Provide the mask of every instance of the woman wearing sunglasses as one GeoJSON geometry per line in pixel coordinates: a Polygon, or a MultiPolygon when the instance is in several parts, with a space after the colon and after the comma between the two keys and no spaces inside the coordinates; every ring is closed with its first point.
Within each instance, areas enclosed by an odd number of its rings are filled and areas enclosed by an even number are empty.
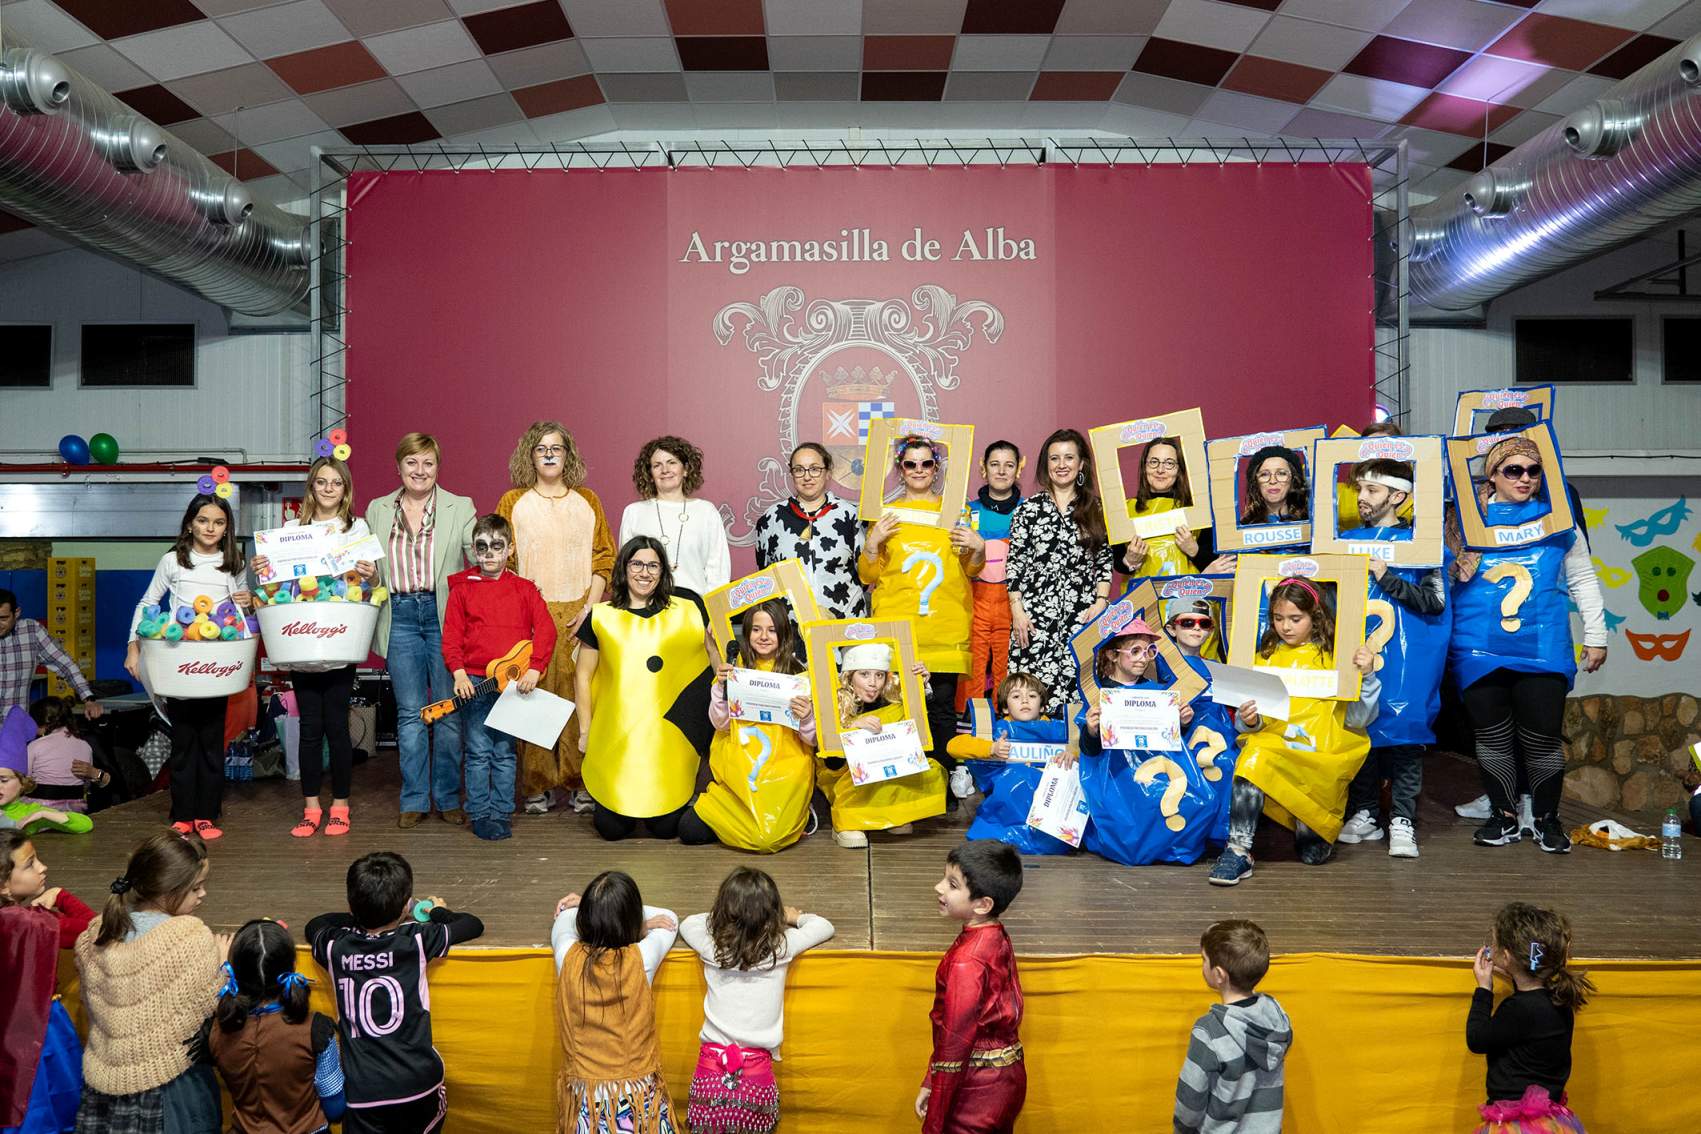
{"type": "Polygon", "coordinates": [[[798,445],[790,455],[788,469],[793,495],[766,511],[756,523],[754,534],[757,568],[764,569],[786,559],[799,559],[824,617],[838,619],[861,617],[866,611],[866,593],[856,569],[865,538],[854,501],[844,501],[829,491],[834,462],[827,448],[813,441],[798,445]]]}
{"type": "MultiPolygon", "coordinates": [[[[913,617],[918,660],[928,669],[927,712],[933,747],[930,756],[949,772],[956,770],[956,759],[947,754],[946,745],[955,733],[955,693],[959,676],[969,671],[972,610],[970,579],[984,567],[985,541],[968,527],[942,517],[935,523],[906,521],[903,516],[940,512],[946,449],[928,438],[911,434],[895,443],[893,463],[901,481],[899,492],[867,532],[858,566],[860,578],[870,589],[873,618],[913,617]]],[[[966,769],[954,776],[946,804],[949,809],[973,790],[966,769]]]]}
{"type": "MultiPolygon", "coordinates": [[[[1563,717],[1565,700],[1577,670],[1566,599],[1577,605],[1584,627],[1582,666],[1589,673],[1599,668],[1607,656],[1604,606],[1586,538],[1573,529],[1521,546],[1460,555],[1455,561],[1454,623],[1448,653],[1471,724],[1491,814],[1474,836],[1478,846],[1502,846],[1522,838],[1515,802],[1520,770],[1529,786],[1540,848],[1548,853],[1567,853],[1571,846],[1557,815],[1564,774],[1563,717]]],[[[1534,443],[1520,435],[1501,441],[1487,452],[1486,479],[1479,492],[1485,522],[1490,526],[1517,525],[1537,519],[1549,510],[1542,457],[1534,443]]]]}
{"type": "MultiPolygon", "coordinates": [[[[537,421],[520,437],[510,458],[509,471],[512,489],[503,495],[495,508],[514,528],[515,553],[509,568],[538,586],[560,639],[568,647],[555,650],[537,686],[569,700],[575,696],[573,636],[590,609],[606,592],[615,556],[613,541],[599,497],[584,484],[587,469],[571,434],[557,421],[537,421]]],[[[569,796],[575,811],[589,811],[592,802],[581,784],[578,718],[573,716],[551,750],[520,741],[520,780],[526,814],[546,814],[557,791],[569,796]]]]}

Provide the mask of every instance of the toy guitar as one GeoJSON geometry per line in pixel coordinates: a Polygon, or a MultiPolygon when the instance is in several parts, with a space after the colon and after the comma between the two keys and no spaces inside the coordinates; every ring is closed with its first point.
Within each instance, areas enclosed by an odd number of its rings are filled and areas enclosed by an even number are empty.
{"type": "Polygon", "coordinates": [[[521,640],[506,654],[492,661],[487,669],[487,677],[475,683],[473,694],[467,697],[455,696],[429,704],[420,710],[421,723],[429,725],[454,712],[479,696],[492,690],[502,691],[525,675],[532,660],[533,644],[531,640],[521,640]]]}

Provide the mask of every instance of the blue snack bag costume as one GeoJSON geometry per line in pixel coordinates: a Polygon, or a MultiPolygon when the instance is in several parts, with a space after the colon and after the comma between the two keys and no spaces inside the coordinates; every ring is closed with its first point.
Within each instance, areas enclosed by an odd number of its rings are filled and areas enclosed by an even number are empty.
{"type": "Polygon", "coordinates": [[[1227,844],[1231,787],[1239,749],[1235,742],[1234,710],[1211,700],[1208,671],[1199,659],[1186,656],[1185,661],[1207,682],[1207,688],[1190,702],[1194,714],[1191,723],[1183,728],[1183,744],[1193,767],[1197,769],[1210,798],[1206,824],[1206,838],[1209,843],[1227,844]]]}
{"type": "MultiPolygon", "coordinates": [[[[1401,745],[1432,745],[1436,740],[1432,727],[1440,709],[1440,685],[1445,669],[1454,621],[1452,602],[1436,615],[1421,614],[1392,599],[1372,573],[1367,587],[1370,603],[1366,618],[1389,621],[1393,627],[1378,655],[1377,674],[1381,682],[1380,712],[1367,730],[1373,748],[1401,745]]],[[[1412,531],[1406,526],[1355,528],[1339,533],[1342,539],[1387,541],[1410,540],[1412,531]]],[[[1385,573],[1418,587],[1429,569],[1389,567],[1385,573]]],[[[1447,578],[1452,555],[1444,551],[1443,579],[1447,578]]],[[[1381,621],[1377,621],[1370,637],[1380,637],[1381,621]]]]}
{"type": "Polygon", "coordinates": [[[983,798],[965,837],[972,839],[993,839],[1011,846],[1023,855],[1059,855],[1073,852],[1074,847],[1027,824],[1026,820],[1043,773],[1043,765],[981,758],[994,741],[1007,738],[1013,743],[1058,746],[1067,744],[1067,723],[1059,720],[1012,721],[996,715],[984,699],[977,698],[968,702],[972,734],[951,739],[947,750],[965,760],[983,798]]]}
{"type": "MultiPolygon", "coordinates": [[[[1521,547],[1482,551],[1478,568],[1470,580],[1454,587],[1452,606],[1455,612],[1448,656],[1460,687],[1465,689],[1497,669],[1563,675],[1570,685],[1576,674],[1562,561],[1577,537],[1572,529],[1521,547]],[[1522,590],[1525,594],[1515,606],[1506,604],[1522,590]]],[[[1488,525],[1517,525],[1537,518],[1548,511],[1547,503],[1534,499],[1518,504],[1494,502],[1484,507],[1488,525]]]]}

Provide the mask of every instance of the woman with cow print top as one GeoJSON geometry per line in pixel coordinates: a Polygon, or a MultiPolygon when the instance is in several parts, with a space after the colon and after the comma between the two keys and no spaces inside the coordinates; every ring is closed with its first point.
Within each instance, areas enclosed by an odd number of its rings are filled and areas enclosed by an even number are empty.
{"type": "Polygon", "coordinates": [[[862,550],[864,534],[854,501],[843,501],[827,490],[834,460],[825,448],[814,442],[804,442],[793,451],[788,464],[794,495],[765,512],[755,526],[755,554],[759,570],[791,557],[800,560],[824,617],[839,619],[860,617],[867,612],[866,592],[855,567],[862,550]]]}

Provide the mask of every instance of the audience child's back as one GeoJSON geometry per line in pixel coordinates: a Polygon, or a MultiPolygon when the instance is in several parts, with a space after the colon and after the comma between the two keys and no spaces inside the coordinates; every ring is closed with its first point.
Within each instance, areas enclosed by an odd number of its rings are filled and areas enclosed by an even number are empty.
{"type": "Polygon", "coordinates": [[[1232,920],[1215,923],[1201,937],[1202,972],[1205,982],[1222,997],[1195,1023],[1177,1087],[1173,1129],[1176,1134],[1278,1134],[1282,1127],[1285,1057],[1293,1041],[1292,1025],[1277,1000],[1255,990],[1269,968],[1269,944],[1262,929],[1248,920],[1232,920]]]}

